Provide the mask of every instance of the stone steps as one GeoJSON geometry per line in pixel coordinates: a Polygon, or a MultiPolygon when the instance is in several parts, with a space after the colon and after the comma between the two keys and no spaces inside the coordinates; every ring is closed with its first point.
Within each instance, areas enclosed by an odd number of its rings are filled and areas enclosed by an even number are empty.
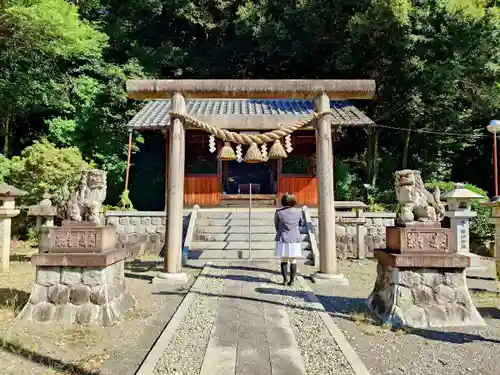
{"type": "MultiPolygon", "coordinates": [[[[249,233],[206,233],[195,232],[193,240],[198,241],[214,241],[221,242],[219,241],[234,242],[247,242],[249,239],[249,233]]],[[[252,230],[251,238],[252,242],[273,242],[275,239],[275,233],[254,233],[252,230]]],[[[308,241],[308,234],[301,234],[301,241],[308,241]]]]}
{"type": "MultiPolygon", "coordinates": [[[[248,220],[249,215],[248,211],[246,212],[208,212],[198,211],[198,219],[231,219],[248,220]]],[[[269,220],[274,223],[274,211],[252,211],[252,219],[262,219],[269,220]]]]}
{"type": "MultiPolygon", "coordinates": [[[[203,218],[198,217],[196,222],[197,226],[248,226],[249,222],[248,218],[246,219],[225,219],[203,218]]],[[[252,226],[271,226],[274,230],[274,220],[263,218],[254,218],[250,221],[252,226]]]]}
{"type": "MultiPolygon", "coordinates": [[[[189,253],[189,259],[206,260],[215,260],[228,259],[232,260],[243,259],[248,259],[249,235],[249,229],[248,211],[238,211],[199,211],[189,253]]],[[[260,210],[252,211],[251,228],[252,259],[270,260],[277,259],[274,255],[275,241],[274,210],[260,210]]],[[[312,258],[311,250],[307,228],[303,227],[301,231],[301,245],[303,252],[302,263],[312,258]]]]}
{"type": "MultiPolygon", "coordinates": [[[[189,259],[196,259],[209,261],[212,260],[224,260],[249,259],[249,249],[233,249],[231,250],[207,250],[203,251],[197,250],[191,250],[189,255],[189,259]]],[[[276,260],[280,258],[274,256],[274,250],[266,250],[252,249],[252,260],[276,260]]],[[[298,258],[298,262],[301,263],[307,262],[310,258],[310,251],[303,251],[301,258],[298,258]]]]}
{"type": "MultiPolygon", "coordinates": [[[[196,250],[223,250],[244,249],[248,249],[249,245],[249,241],[234,241],[230,242],[224,241],[193,241],[191,244],[191,249],[196,250]]],[[[255,249],[270,250],[274,251],[275,245],[275,241],[269,242],[252,242],[252,248],[255,249]]],[[[303,250],[309,250],[310,246],[309,242],[301,242],[301,246],[303,250]]]]}
{"type": "MultiPolygon", "coordinates": [[[[249,205],[249,200],[247,199],[234,199],[230,200],[226,199],[222,199],[220,206],[225,207],[240,207],[244,206],[248,207],[249,205]]],[[[253,199],[252,202],[252,206],[253,208],[257,207],[262,208],[266,207],[267,208],[272,208],[276,207],[276,203],[275,199],[253,199]]]]}
{"type": "MultiPolygon", "coordinates": [[[[240,225],[236,226],[212,225],[196,225],[195,233],[199,234],[208,233],[214,234],[218,233],[227,234],[249,234],[249,229],[248,225],[244,226],[240,225]]],[[[260,225],[252,226],[251,231],[252,235],[255,234],[271,234],[275,235],[276,231],[273,223],[272,225],[260,225]]],[[[307,228],[304,227],[300,229],[302,234],[307,234],[307,228]]]]}

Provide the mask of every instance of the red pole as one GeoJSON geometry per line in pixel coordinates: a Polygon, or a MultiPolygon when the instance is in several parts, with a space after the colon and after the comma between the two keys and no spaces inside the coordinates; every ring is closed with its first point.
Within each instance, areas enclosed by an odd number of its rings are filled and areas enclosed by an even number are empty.
{"type": "Polygon", "coordinates": [[[128,147],[127,166],[125,180],[125,191],[129,190],[128,189],[129,176],[130,168],[131,153],[132,139],[132,131],[129,132],[128,143],[128,147]]]}
{"type": "Polygon", "coordinates": [[[493,157],[494,167],[494,171],[495,189],[495,196],[498,196],[498,175],[497,156],[497,138],[496,133],[492,133],[494,134],[494,153],[493,157]]]}

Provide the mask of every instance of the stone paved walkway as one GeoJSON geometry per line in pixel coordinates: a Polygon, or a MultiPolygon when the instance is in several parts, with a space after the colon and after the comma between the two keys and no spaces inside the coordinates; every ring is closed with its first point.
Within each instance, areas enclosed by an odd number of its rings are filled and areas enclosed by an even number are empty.
{"type": "Polygon", "coordinates": [[[348,360],[320,316],[318,306],[310,301],[302,283],[298,282],[291,288],[280,285],[281,276],[277,273],[278,265],[233,263],[209,265],[204,270],[191,290],[192,301],[167,343],[160,338],[157,345],[164,345],[161,356],[156,362],[153,374],[158,375],[292,375],[362,375],[354,372],[348,360]]]}

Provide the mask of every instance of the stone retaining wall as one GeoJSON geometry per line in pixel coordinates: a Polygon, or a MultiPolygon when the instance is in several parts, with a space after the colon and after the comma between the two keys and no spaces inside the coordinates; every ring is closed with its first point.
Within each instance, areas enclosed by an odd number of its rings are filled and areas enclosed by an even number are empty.
{"type": "MultiPolygon", "coordinates": [[[[363,212],[360,217],[366,220],[364,225],[360,226],[361,233],[361,237],[364,238],[365,252],[365,257],[373,257],[374,249],[385,248],[386,244],[385,227],[394,226],[396,214],[391,212],[363,212]]],[[[357,225],[349,224],[348,221],[356,218],[356,213],[347,211],[336,211],[337,218],[336,233],[337,253],[338,257],[343,259],[352,258],[358,258],[359,251],[357,244],[357,225]]],[[[318,225],[317,212],[311,211],[311,219],[315,228],[316,238],[319,238],[317,231],[318,225]]]]}
{"type": "MultiPolygon", "coordinates": [[[[113,225],[117,227],[117,241],[120,243],[126,243],[135,242],[139,240],[146,240],[146,245],[144,251],[146,254],[155,255],[159,254],[165,242],[166,224],[166,215],[164,211],[109,211],[105,213],[107,225],[113,225]]],[[[185,234],[189,220],[190,210],[184,212],[184,224],[183,239],[185,234]]]]}
{"type": "MultiPolygon", "coordinates": [[[[141,239],[147,239],[145,253],[155,255],[159,253],[165,242],[166,216],[164,211],[107,211],[106,216],[106,223],[117,227],[118,242],[123,243],[133,242],[141,239]]],[[[395,225],[395,213],[385,212],[363,212],[362,217],[367,220],[361,228],[364,239],[366,257],[373,257],[373,249],[385,248],[385,227],[395,225]]],[[[348,211],[337,211],[336,214],[343,222],[336,225],[338,254],[340,258],[358,258],[357,237],[357,226],[345,222],[355,218],[357,213],[348,211]]],[[[184,224],[183,239],[186,232],[191,210],[184,210],[184,224]]],[[[310,209],[311,219],[317,231],[318,218],[316,209],[310,209]]]]}

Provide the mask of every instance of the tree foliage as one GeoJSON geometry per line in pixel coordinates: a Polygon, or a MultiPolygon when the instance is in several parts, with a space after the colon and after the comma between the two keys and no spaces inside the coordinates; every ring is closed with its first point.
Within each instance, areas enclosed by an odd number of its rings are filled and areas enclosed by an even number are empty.
{"type": "Polygon", "coordinates": [[[1,154],[0,155],[0,183],[4,182],[5,178],[9,175],[10,171],[10,161],[5,155],[1,154]]]}
{"type": "MultiPolygon", "coordinates": [[[[127,132],[124,125],[137,107],[136,103],[127,100],[124,84],[127,77],[142,76],[142,68],[132,60],[120,65],[104,60],[103,53],[108,44],[108,36],[88,21],[80,18],[77,6],[64,0],[33,0],[29,1],[9,1],[0,15],[0,96],[0,136],[3,140],[3,154],[8,156],[18,153],[23,147],[28,146],[37,138],[46,137],[60,147],[77,147],[84,159],[106,169],[110,176],[111,197],[118,198],[126,165],[126,142],[127,132]],[[12,142],[18,147],[11,147],[12,142]]],[[[141,141],[137,135],[134,140],[141,141]]]]}
{"type": "MultiPolygon", "coordinates": [[[[477,212],[477,216],[471,220],[470,231],[470,238],[473,243],[481,244],[494,239],[494,230],[490,223],[492,211],[490,207],[481,206],[481,200],[474,200],[472,203],[472,210],[477,212]]],[[[433,191],[437,186],[442,193],[450,191],[455,188],[455,182],[433,181],[426,184],[426,188],[433,191]]],[[[472,184],[467,183],[463,185],[468,189],[482,196],[486,199],[487,195],[486,191],[472,184]]]]}
{"type": "Polygon", "coordinates": [[[44,193],[49,193],[52,197],[51,199],[54,205],[58,205],[64,202],[69,196],[69,192],[75,190],[79,183],[82,172],[89,166],[82,158],[81,154],[76,147],[58,148],[46,140],[40,140],[24,149],[20,156],[13,157],[11,161],[11,170],[9,176],[10,182],[19,188],[29,193],[23,201],[27,204],[35,204],[39,203],[44,193]]]}
{"type": "MultiPolygon", "coordinates": [[[[281,0],[242,1],[238,0],[4,0],[0,6],[0,137],[0,151],[7,156],[17,155],[37,139],[46,138],[57,147],[76,147],[84,160],[107,170],[110,204],[119,201],[126,164],[126,123],[141,104],[127,99],[123,84],[126,79],[136,77],[182,78],[372,78],[378,83],[373,101],[357,104],[378,124],[368,129],[344,129],[335,145],[336,161],[341,160],[337,194],[352,199],[369,199],[371,204],[393,202],[393,173],[397,168],[421,169],[426,180],[463,180],[488,190],[492,187],[491,148],[492,140],[485,127],[491,119],[500,117],[500,9],[494,1],[480,0],[303,0],[292,2],[281,0]]],[[[133,143],[135,152],[142,139],[136,135],[133,143]]],[[[139,185],[147,187],[149,181],[140,181],[139,185]]]]}

